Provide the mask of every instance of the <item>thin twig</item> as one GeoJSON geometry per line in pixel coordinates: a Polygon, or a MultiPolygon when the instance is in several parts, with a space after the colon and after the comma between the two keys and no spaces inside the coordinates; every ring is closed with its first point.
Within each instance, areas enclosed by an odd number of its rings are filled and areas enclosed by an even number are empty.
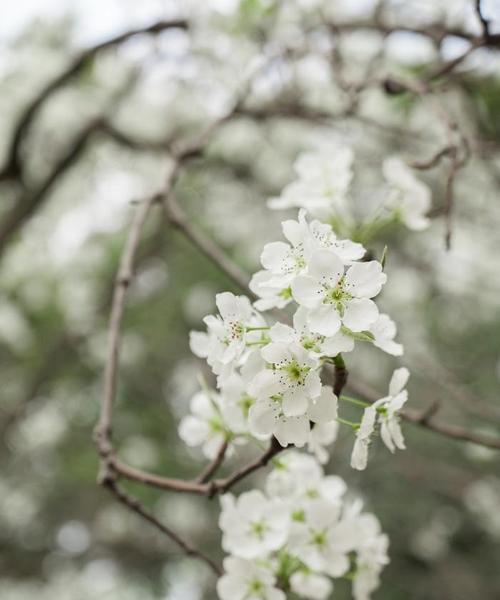
{"type": "Polygon", "coordinates": [[[482,12],[481,5],[481,0],[475,0],[475,10],[482,27],[484,43],[488,45],[490,41],[491,37],[489,26],[489,22],[484,16],[482,12]]]}
{"type": "Polygon", "coordinates": [[[189,25],[185,19],[176,19],[167,21],[159,21],[148,26],[127,31],[81,52],[63,72],[45,86],[24,110],[15,126],[10,148],[7,152],[7,161],[0,175],[0,179],[22,176],[22,165],[20,153],[22,142],[36,115],[42,106],[51,95],[68,82],[80,72],[96,54],[103,50],[120,44],[132,37],[139,34],[156,34],[170,28],[178,28],[187,29],[189,25]]]}
{"type": "Polygon", "coordinates": [[[95,130],[96,126],[96,122],[91,122],[78,134],[64,154],[58,161],[52,170],[35,191],[25,191],[23,195],[6,215],[0,224],[0,255],[12,237],[22,225],[27,220],[33,215],[36,210],[40,208],[55,184],[67,173],[80,157],[84,151],[91,135],[95,130]]]}
{"type": "Polygon", "coordinates": [[[228,442],[226,439],[221,445],[216,455],[213,460],[209,462],[206,466],[196,478],[195,481],[199,483],[205,483],[209,481],[221,466],[224,460],[228,447],[228,442]]]}
{"type": "MultiPolygon", "coordinates": [[[[111,434],[112,408],[116,392],[116,386],[120,339],[121,339],[121,326],[126,296],[133,275],[134,261],[143,228],[150,210],[158,199],[158,195],[153,195],[141,203],[137,211],[128,236],[121,259],[113,295],[109,328],[108,351],[104,377],[104,391],[99,422],[96,429],[95,438],[101,458],[105,459],[112,453],[111,434]]],[[[178,162],[172,160],[169,165],[165,186],[165,190],[170,190],[175,180],[178,168],[178,162]]]]}
{"type": "Polygon", "coordinates": [[[161,522],[141,503],[136,498],[125,492],[120,488],[114,479],[108,478],[102,484],[124,505],[147,521],[173,541],[182,550],[185,555],[197,558],[206,564],[217,576],[221,576],[223,572],[221,568],[209,557],[186,541],[170,528],[161,522]]]}
{"type": "Polygon", "coordinates": [[[259,458],[234,472],[233,474],[226,478],[213,482],[210,495],[217,493],[224,493],[226,492],[237,483],[259,469],[267,465],[270,460],[284,449],[279,443],[276,438],[273,437],[268,448],[259,458]]]}
{"type": "Polygon", "coordinates": [[[171,225],[181,231],[190,242],[226,274],[239,288],[243,290],[253,299],[257,298],[248,287],[249,278],[243,270],[223,252],[215,242],[201,230],[197,228],[191,223],[186,215],[182,210],[176,200],[174,194],[170,194],[163,202],[163,206],[166,217],[171,225]]]}

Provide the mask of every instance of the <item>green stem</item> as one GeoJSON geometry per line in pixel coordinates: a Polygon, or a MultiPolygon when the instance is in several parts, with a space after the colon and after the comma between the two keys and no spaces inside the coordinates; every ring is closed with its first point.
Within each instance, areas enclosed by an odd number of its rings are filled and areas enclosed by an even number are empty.
{"type": "Polygon", "coordinates": [[[333,358],[333,363],[336,367],[341,368],[345,368],[345,362],[341,354],[340,353],[334,357],[333,358]]]}
{"type": "Polygon", "coordinates": [[[354,398],[345,395],[341,395],[339,398],[340,400],[366,408],[366,407],[370,406],[370,403],[354,398]]]}
{"type": "Polygon", "coordinates": [[[254,327],[245,327],[245,330],[248,332],[257,331],[268,330],[271,328],[268,326],[258,326],[254,327]]]}
{"type": "Polygon", "coordinates": [[[353,429],[358,429],[360,425],[360,423],[355,423],[339,417],[337,417],[336,421],[340,423],[350,427],[353,429]]]}

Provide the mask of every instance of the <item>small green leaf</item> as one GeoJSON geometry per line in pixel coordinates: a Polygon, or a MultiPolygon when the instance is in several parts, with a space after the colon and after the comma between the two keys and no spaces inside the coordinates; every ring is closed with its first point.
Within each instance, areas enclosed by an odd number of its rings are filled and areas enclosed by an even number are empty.
{"type": "Polygon", "coordinates": [[[384,247],[380,261],[380,262],[382,266],[382,270],[384,270],[386,262],[388,249],[387,245],[384,246],[384,247]]]}
{"type": "Polygon", "coordinates": [[[346,335],[358,341],[369,342],[373,342],[375,339],[374,335],[369,331],[354,332],[342,325],[341,331],[346,335]]]}

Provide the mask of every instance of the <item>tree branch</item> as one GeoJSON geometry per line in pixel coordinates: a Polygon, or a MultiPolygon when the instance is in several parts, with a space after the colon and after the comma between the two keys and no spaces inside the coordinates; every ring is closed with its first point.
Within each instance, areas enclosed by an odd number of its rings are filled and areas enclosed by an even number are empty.
{"type": "Polygon", "coordinates": [[[170,194],[163,202],[163,206],[166,217],[169,223],[184,234],[184,235],[195,247],[218,267],[242,290],[249,295],[252,299],[256,298],[255,294],[248,288],[249,277],[239,266],[226,255],[214,241],[201,230],[195,227],[190,221],[177,202],[174,194],[170,194]]]}
{"type": "Polygon", "coordinates": [[[224,460],[228,447],[228,442],[224,441],[221,445],[216,455],[212,461],[208,463],[195,480],[196,482],[200,483],[204,483],[208,482],[217,471],[222,464],[224,460]]]}
{"type": "Polygon", "coordinates": [[[221,576],[223,572],[221,568],[209,557],[199,550],[187,542],[171,529],[167,526],[159,521],[147,508],[134,497],[126,493],[119,487],[114,479],[108,477],[102,483],[118,500],[128,508],[143,518],[168,537],[182,550],[185,555],[197,558],[206,564],[217,576],[221,576]]]}
{"type": "Polygon", "coordinates": [[[22,177],[21,147],[22,141],[40,108],[52,94],[78,74],[93,57],[102,50],[118,45],[138,34],[156,34],[170,28],[176,28],[187,29],[189,25],[185,19],[177,19],[166,21],[159,21],[148,26],[130,30],[83,51],[71,62],[67,69],[46,85],[24,110],[15,126],[11,143],[7,155],[7,161],[0,175],[0,180],[8,178],[22,177]]]}

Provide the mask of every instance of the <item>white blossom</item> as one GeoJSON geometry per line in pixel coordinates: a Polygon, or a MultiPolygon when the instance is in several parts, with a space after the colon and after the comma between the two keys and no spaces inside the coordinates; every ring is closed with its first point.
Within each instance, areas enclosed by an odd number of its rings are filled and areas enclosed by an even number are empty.
{"type": "Polygon", "coordinates": [[[374,336],[373,345],[394,356],[401,356],[404,351],[402,345],[394,341],[397,331],[396,325],[392,319],[386,314],[380,314],[377,320],[370,326],[369,330],[374,336]]]}
{"type": "Polygon", "coordinates": [[[309,399],[318,397],[321,391],[321,381],[317,370],[318,364],[303,347],[297,344],[289,344],[277,342],[272,342],[262,349],[261,354],[269,368],[264,369],[256,375],[250,386],[250,390],[259,399],[280,395],[283,412],[286,416],[302,416],[307,411],[309,399]]]}
{"type": "Polygon", "coordinates": [[[219,395],[214,392],[210,394],[204,391],[200,391],[192,397],[190,408],[191,413],[182,419],[179,425],[179,434],[182,440],[190,447],[202,446],[202,449],[205,456],[210,459],[214,458],[224,441],[228,439],[229,432],[223,419],[221,409],[221,399],[219,395]]]}
{"type": "Polygon", "coordinates": [[[254,562],[233,556],[230,556],[225,559],[223,564],[225,573],[218,581],[217,586],[217,590],[220,600],[286,600],[286,596],[284,592],[275,587],[276,579],[270,570],[259,565],[254,562]]]}
{"type": "Polygon", "coordinates": [[[347,485],[337,476],[325,476],[322,468],[312,456],[289,450],[274,461],[274,468],[267,478],[265,494],[255,490],[243,493],[238,499],[229,494],[221,498],[222,508],[220,523],[223,533],[223,548],[233,554],[224,560],[225,573],[218,582],[217,588],[220,600],[267,600],[285,600],[285,595],[275,595],[282,585],[301,598],[312,600],[327,600],[334,588],[334,579],[349,574],[353,581],[353,590],[356,600],[369,600],[371,592],[377,587],[381,570],[388,561],[387,553],[388,541],[375,517],[362,511],[362,503],[358,500],[347,502],[344,497],[347,485]]]}
{"type": "Polygon", "coordinates": [[[290,344],[292,343],[299,344],[309,352],[311,357],[318,358],[323,356],[334,357],[341,353],[346,353],[353,350],[355,343],[353,338],[340,331],[329,337],[316,333],[312,332],[308,324],[308,310],[303,307],[299,307],[295,313],[293,319],[293,328],[278,322],[269,330],[269,336],[272,341],[290,344]]]}
{"type": "Polygon", "coordinates": [[[259,437],[267,437],[273,434],[282,446],[293,444],[301,448],[310,438],[310,422],[317,423],[325,423],[333,421],[337,414],[337,399],[330,386],[321,387],[321,382],[315,378],[308,383],[299,384],[298,388],[288,388],[285,392],[281,392],[274,387],[274,381],[276,377],[276,371],[271,369],[272,380],[267,376],[268,369],[257,376],[251,389],[256,392],[257,400],[251,407],[249,413],[249,424],[251,433],[259,437]],[[315,395],[319,389],[319,396],[315,395]]]}
{"type": "Polygon", "coordinates": [[[253,308],[248,298],[244,296],[236,296],[228,291],[216,295],[216,302],[219,312],[219,316],[209,315],[203,319],[207,327],[207,333],[199,332],[192,332],[190,338],[191,348],[194,354],[207,359],[215,374],[219,375],[219,384],[232,373],[235,366],[245,351],[247,343],[255,341],[261,336],[261,332],[252,330],[255,327],[265,327],[265,321],[253,308]]]}
{"type": "Polygon", "coordinates": [[[405,387],[409,377],[409,371],[404,366],[394,371],[389,386],[389,395],[375,402],[372,406],[377,410],[381,436],[384,443],[391,452],[394,452],[396,448],[401,449],[405,449],[405,445],[399,422],[399,413],[409,397],[405,387]]]}
{"type": "Polygon", "coordinates": [[[223,534],[222,545],[224,550],[242,558],[251,559],[262,556],[281,547],[286,540],[288,527],[288,516],[278,503],[266,498],[263,493],[257,490],[253,490],[242,494],[236,499],[232,494],[227,494],[221,497],[222,510],[219,521],[223,534]]]}
{"type": "Polygon", "coordinates": [[[308,569],[302,569],[293,574],[290,579],[291,590],[300,596],[312,600],[325,600],[330,597],[333,587],[332,581],[328,578],[322,575],[312,572],[308,569]]]}
{"type": "Polygon", "coordinates": [[[318,500],[306,507],[303,516],[303,520],[297,519],[292,523],[290,532],[289,545],[290,550],[308,567],[314,571],[325,573],[333,577],[340,577],[348,571],[350,566],[349,553],[355,548],[355,537],[351,528],[341,520],[341,504],[329,502],[322,500],[318,500]]]}
{"type": "Polygon", "coordinates": [[[379,314],[377,307],[371,299],[379,293],[387,278],[380,263],[376,261],[353,264],[344,274],[344,265],[338,256],[329,250],[323,249],[315,251],[310,260],[307,275],[297,276],[292,285],[292,293],[297,302],[308,309],[308,324],[311,331],[327,336],[334,336],[343,326],[354,332],[366,331],[377,319],[379,314]]]}
{"type": "Polygon", "coordinates": [[[417,231],[423,230],[429,226],[430,221],[426,215],[431,207],[431,192],[427,185],[417,179],[411,169],[399,157],[390,157],[383,162],[383,173],[385,178],[389,185],[389,194],[385,203],[386,207],[394,211],[397,217],[410,229],[417,231]]]}
{"type": "Polygon", "coordinates": [[[286,500],[292,500],[302,506],[306,502],[317,499],[321,499],[335,503],[339,502],[346,490],[346,485],[340,477],[333,475],[325,476],[322,468],[314,457],[294,450],[287,452],[277,460],[275,468],[269,475],[266,481],[266,490],[269,496],[286,500]]]}
{"type": "Polygon", "coordinates": [[[352,169],[352,164],[354,156],[352,150],[346,147],[329,144],[315,151],[300,154],[293,166],[298,178],[285,187],[280,197],[269,199],[268,206],[273,209],[283,209],[295,207],[305,208],[311,215],[321,219],[328,219],[334,217],[344,220],[348,220],[348,202],[347,197],[353,174],[352,169]]]}
{"type": "Polygon", "coordinates": [[[337,437],[339,426],[335,420],[330,422],[317,424],[310,430],[309,437],[307,444],[307,448],[310,453],[314,454],[319,463],[324,464],[328,462],[330,456],[327,448],[332,446],[337,437]]]}
{"type": "Polygon", "coordinates": [[[357,558],[356,563],[356,575],[353,580],[353,595],[356,600],[369,600],[373,591],[379,586],[380,580],[380,574],[383,568],[389,561],[387,553],[389,542],[388,537],[381,532],[380,523],[373,514],[362,514],[357,516],[355,525],[358,533],[358,541],[356,547],[357,558]]]}
{"type": "Polygon", "coordinates": [[[374,431],[377,413],[373,405],[365,408],[360,425],[356,432],[356,437],[351,457],[351,465],[354,469],[363,470],[366,468],[368,457],[368,453],[371,437],[374,431]]]}
{"type": "Polygon", "coordinates": [[[292,301],[291,285],[296,276],[306,272],[309,259],[314,250],[325,248],[334,251],[346,265],[363,257],[365,250],[361,244],[346,240],[339,240],[329,224],[322,223],[316,220],[308,223],[306,219],[306,210],[300,210],[297,221],[293,220],[283,221],[282,226],[284,235],[289,243],[281,242],[272,242],[265,245],[261,257],[261,263],[264,269],[254,274],[250,283],[250,288],[259,298],[255,303],[255,307],[259,310],[267,310],[271,308],[283,308],[292,301]]]}
{"type": "Polygon", "coordinates": [[[396,448],[405,449],[404,440],[399,422],[399,414],[408,397],[407,392],[404,388],[409,377],[409,371],[403,367],[394,371],[389,386],[389,395],[378,400],[364,410],[362,421],[356,432],[356,438],[351,458],[351,466],[356,469],[361,470],[366,468],[371,437],[377,424],[379,424],[381,437],[384,443],[390,451],[394,452],[396,448]]]}

